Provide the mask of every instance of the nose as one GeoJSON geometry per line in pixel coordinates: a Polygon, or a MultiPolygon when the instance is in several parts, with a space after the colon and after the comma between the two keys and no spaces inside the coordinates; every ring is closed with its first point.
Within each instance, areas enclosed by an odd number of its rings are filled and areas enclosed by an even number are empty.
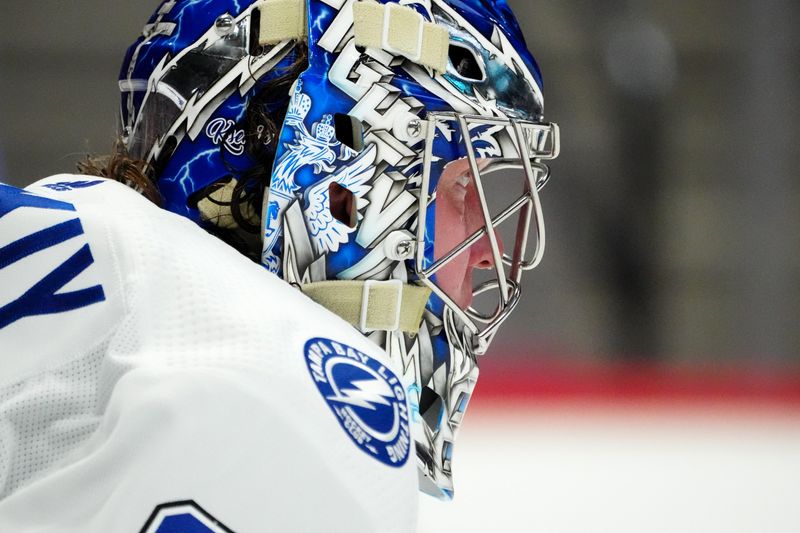
{"type": "MultiPolygon", "coordinates": [[[[469,268],[488,269],[494,267],[494,258],[492,252],[491,241],[488,235],[484,235],[470,249],[469,268]]],[[[497,241],[500,257],[504,252],[504,244],[500,235],[496,230],[492,230],[497,241]]]]}

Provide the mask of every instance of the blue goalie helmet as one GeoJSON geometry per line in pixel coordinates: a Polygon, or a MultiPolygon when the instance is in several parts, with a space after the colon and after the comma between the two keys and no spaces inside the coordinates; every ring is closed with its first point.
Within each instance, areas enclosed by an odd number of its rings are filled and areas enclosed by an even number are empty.
{"type": "Polygon", "coordinates": [[[342,317],[385,349],[409,385],[421,490],[447,499],[453,495],[451,464],[454,440],[478,378],[478,360],[521,299],[523,274],[539,265],[545,248],[545,231],[539,192],[551,176],[547,163],[559,154],[559,129],[544,121],[541,73],[505,0],[259,0],[171,0],[163,3],[127,56],[121,75],[123,137],[131,154],[149,163],[166,207],[205,226],[229,229],[257,225],[260,260],[265,267],[342,317]],[[221,208],[240,196],[251,198],[237,213],[221,208]]]}

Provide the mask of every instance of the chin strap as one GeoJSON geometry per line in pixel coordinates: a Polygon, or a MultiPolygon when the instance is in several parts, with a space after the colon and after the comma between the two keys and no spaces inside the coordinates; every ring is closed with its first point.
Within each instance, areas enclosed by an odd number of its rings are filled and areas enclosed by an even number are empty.
{"type": "Polygon", "coordinates": [[[398,331],[415,334],[419,331],[424,310],[431,293],[430,289],[403,283],[399,280],[381,281],[370,280],[366,281],[342,281],[336,280],[305,284],[300,287],[303,293],[316,302],[342,318],[365,333],[373,331],[398,331]]]}

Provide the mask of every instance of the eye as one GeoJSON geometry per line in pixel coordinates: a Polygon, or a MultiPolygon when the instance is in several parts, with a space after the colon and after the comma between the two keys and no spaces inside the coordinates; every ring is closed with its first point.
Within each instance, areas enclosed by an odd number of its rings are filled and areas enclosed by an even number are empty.
{"type": "Polygon", "coordinates": [[[484,72],[478,58],[473,50],[464,46],[453,43],[451,43],[449,49],[449,59],[455,73],[462,78],[473,81],[482,81],[486,78],[484,72]]]}

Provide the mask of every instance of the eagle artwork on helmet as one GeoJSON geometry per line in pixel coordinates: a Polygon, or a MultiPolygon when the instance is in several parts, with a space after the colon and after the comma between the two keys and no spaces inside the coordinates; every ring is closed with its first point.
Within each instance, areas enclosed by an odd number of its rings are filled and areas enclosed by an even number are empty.
{"type": "Polygon", "coordinates": [[[551,175],[546,163],[559,153],[559,127],[544,121],[541,73],[505,0],[166,0],[129,51],[121,73],[123,135],[128,151],[151,165],[166,208],[213,229],[253,224],[263,266],[352,324],[384,349],[406,382],[422,490],[443,498],[453,497],[451,466],[454,439],[476,384],[479,359],[520,299],[523,273],[538,266],[545,248],[545,232],[539,192],[551,175]],[[253,194],[245,179],[264,161],[270,164],[261,181],[258,205],[227,218],[220,216],[218,206],[233,196],[253,194]],[[264,99],[261,90],[279,80],[285,89],[264,99]],[[266,115],[279,124],[273,133],[258,120],[266,115]],[[300,74],[284,79],[297,62],[306,62],[300,74]]]}

